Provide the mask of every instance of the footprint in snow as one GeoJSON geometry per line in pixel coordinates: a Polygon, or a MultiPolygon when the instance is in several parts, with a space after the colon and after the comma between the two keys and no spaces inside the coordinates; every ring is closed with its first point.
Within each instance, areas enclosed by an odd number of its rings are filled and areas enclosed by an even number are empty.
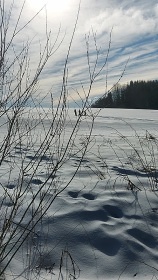
{"type": "Polygon", "coordinates": [[[81,196],[84,198],[88,200],[94,200],[96,197],[97,196],[91,193],[85,193],[81,196]]]}
{"type": "Polygon", "coordinates": [[[79,193],[78,191],[70,191],[69,190],[68,195],[73,198],[77,198],[79,193]]]}
{"type": "Polygon", "coordinates": [[[16,187],[15,184],[11,184],[11,183],[5,186],[7,189],[14,189],[16,187]]]}
{"type": "Polygon", "coordinates": [[[103,209],[108,213],[108,216],[112,216],[114,218],[122,218],[123,217],[123,213],[121,209],[119,207],[110,205],[105,205],[104,207],[103,205],[103,209]]]}

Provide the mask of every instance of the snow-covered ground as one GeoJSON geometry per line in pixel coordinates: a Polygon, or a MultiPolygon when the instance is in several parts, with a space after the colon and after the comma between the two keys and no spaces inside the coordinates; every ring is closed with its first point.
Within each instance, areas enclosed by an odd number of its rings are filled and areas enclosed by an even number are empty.
{"type": "MultiPolygon", "coordinates": [[[[59,168],[54,179],[62,187],[69,183],[67,188],[56,197],[44,216],[13,258],[5,272],[5,280],[21,279],[79,279],[83,280],[124,279],[144,279],[149,280],[158,279],[158,189],[157,185],[158,133],[157,127],[158,111],[142,110],[105,109],[100,111],[95,121],[88,149],[76,175],[73,180],[69,182],[73,175],[80,161],[80,154],[72,152],[69,159],[59,168]]],[[[46,120],[35,129],[34,134],[36,141],[34,146],[28,146],[26,151],[25,142],[21,148],[17,146],[12,153],[13,160],[10,155],[10,162],[4,160],[0,172],[0,183],[6,187],[1,189],[2,194],[1,203],[1,213],[12,211],[13,204],[8,194],[14,193],[19,182],[18,165],[21,161],[24,153],[25,164],[31,160],[35,159],[36,152],[43,138],[44,131],[43,127],[50,126],[51,116],[46,120]],[[7,189],[7,195],[5,201],[3,194],[7,189]],[[6,173],[12,166],[12,172],[6,173]]],[[[19,208],[18,213],[13,220],[13,228],[18,224],[21,216],[25,211],[32,196],[47,178],[50,167],[49,151],[54,147],[49,147],[46,156],[41,160],[36,180],[29,181],[32,173],[32,168],[26,175],[23,185],[24,191],[28,181],[31,182],[30,188],[27,192],[19,208]]],[[[82,117],[81,125],[77,133],[75,145],[81,147],[85,145],[88,136],[91,119],[88,115],[82,117]]],[[[72,127],[76,120],[74,111],[70,108],[63,139],[67,144],[72,127]]],[[[49,202],[55,193],[53,182],[50,189],[50,180],[45,186],[46,190],[48,184],[49,191],[44,201],[49,202]]],[[[18,235],[25,225],[25,220],[18,227],[18,235]]],[[[2,126],[0,139],[3,141],[4,126],[2,126]]],[[[28,213],[25,218],[26,222],[32,214],[28,213]]],[[[34,203],[36,209],[36,200],[41,199],[38,195],[34,203]]]]}

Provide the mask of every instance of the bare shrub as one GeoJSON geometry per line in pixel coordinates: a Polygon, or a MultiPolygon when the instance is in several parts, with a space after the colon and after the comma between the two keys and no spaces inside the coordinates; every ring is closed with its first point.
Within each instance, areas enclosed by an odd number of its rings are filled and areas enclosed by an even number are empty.
{"type": "Polygon", "coordinates": [[[129,124],[131,123],[123,122],[131,129],[131,135],[129,136],[124,135],[117,130],[114,129],[115,134],[116,138],[114,140],[103,139],[103,141],[99,148],[100,159],[101,158],[102,150],[106,145],[106,148],[110,148],[112,153],[115,155],[116,161],[116,166],[111,169],[107,160],[106,162],[108,171],[110,176],[111,171],[115,171],[117,173],[115,183],[113,184],[117,185],[117,180],[120,180],[120,178],[124,181],[128,189],[133,190],[141,190],[148,189],[152,191],[157,191],[158,187],[158,169],[157,165],[158,155],[158,145],[157,136],[152,134],[148,131],[144,131],[144,134],[140,134],[129,124]],[[118,137],[118,141],[116,140],[118,137]]]}
{"type": "MultiPolygon", "coordinates": [[[[49,255],[49,253],[41,252],[38,240],[39,235],[37,225],[42,224],[44,218],[48,210],[58,195],[62,193],[69,185],[78,171],[89,146],[94,122],[97,115],[92,114],[89,104],[89,99],[93,84],[107,63],[110,46],[104,61],[100,68],[98,62],[99,53],[97,47],[95,33],[93,37],[96,54],[96,60],[93,66],[90,66],[89,45],[89,36],[86,40],[87,48],[87,58],[89,69],[89,86],[86,92],[82,86],[84,94],[84,99],[81,98],[82,106],[75,122],[71,121],[68,111],[68,92],[67,88],[68,72],[68,63],[79,14],[79,7],[73,32],[67,53],[64,67],[61,88],[56,107],[54,107],[53,96],[51,91],[45,94],[49,96],[50,106],[49,110],[44,109],[38,99],[38,83],[40,76],[48,61],[60,46],[62,40],[57,43],[59,33],[54,40],[55,44],[51,45],[51,32],[46,31],[46,39],[44,47],[40,52],[37,67],[33,75],[30,74],[30,62],[29,51],[31,47],[31,41],[21,45],[19,49],[14,48],[14,44],[18,35],[25,30],[26,26],[34,19],[36,15],[26,24],[19,28],[19,24],[25,1],[24,1],[15,25],[10,30],[13,2],[8,11],[5,10],[5,0],[0,1],[1,26],[0,33],[1,37],[0,48],[0,97],[1,101],[0,116],[0,126],[2,133],[0,137],[0,167],[1,165],[0,182],[1,193],[0,204],[0,253],[1,267],[0,276],[4,275],[10,264],[23,245],[28,244],[27,249],[28,256],[23,269],[27,279],[31,279],[31,271],[35,268],[38,276],[39,268],[53,269],[53,260],[48,261],[49,265],[43,261],[44,256],[49,255]],[[59,171],[66,166],[74,155],[80,159],[70,179],[64,180],[58,176],[59,171]],[[83,119],[86,120],[88,131],[86,138],[84,134],[84,143],[80,143],[81,134],[79,132],[82,125],[83,119]],[[68,126],[70,130],[69,137],[66,139],[65,132],[68,126]],[[33,105],[33,109],[26,106],[31,103],[33,105]],[[40,261],[38,265],[34,260],[35,258],[40,261]],[[40,176],[44,169],[44,177],[40,176]]],[[[69,271],[75,275],[75,264],[68,250],[64,250],[62,254],[60,266],[59,280],[61,276],[63,259],[68,258],[72,269],[69,271]]]]}

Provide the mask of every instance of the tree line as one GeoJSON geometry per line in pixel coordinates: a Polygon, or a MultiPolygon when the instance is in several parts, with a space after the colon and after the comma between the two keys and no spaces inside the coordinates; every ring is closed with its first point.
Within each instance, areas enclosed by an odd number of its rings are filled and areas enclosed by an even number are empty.
{"type": "Polygon", "coordinates": [[[105,95],[94,102],[91,107],[94,108],[118,108],[149,109],[158,109],[158,80],[154,80],[150,81],[131,81],[126,85],[122,85],[118,84],[114,86],[112,90],[105,96],[105,95]]]}

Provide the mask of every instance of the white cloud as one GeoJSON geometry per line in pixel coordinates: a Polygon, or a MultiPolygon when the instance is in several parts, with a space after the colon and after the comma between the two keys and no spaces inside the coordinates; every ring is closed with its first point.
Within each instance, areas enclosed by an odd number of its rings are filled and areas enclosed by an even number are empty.
{"type": "MultiPolygon", "coordinates": [[[[113,26],[112,39],[109,56],[108,69],[106,64],[105,70],[101,72],[100,77],[94,86],[93,95],[104,93],[106,80],[107,68],[108,70],[108,81],[109,87],[116,82],[124,68],[126,61],[130,56],[130,60],[127,66],[126,72],[122,80],[122,82],[132,79],[147,78],[155,78],[158,65],[158,36],[158,7],[157,0],[143,1],[114,0],[110,1],[106,0],[102,0],[98,1],[94,0],[82,0],[80,14],[70,54],[69,67],[69,87],[81,88],[81,81],[87,89],[89,82],[89,73],[87,64],[85,34],[88,34],[90,30],[96,32],[96,43],[99,50],[100,48],[100,54],[96,71],[98,71],[105,61],[108,49],[110,32],[113,26]]],[[[42,75],[41,86],[45,90],[52,87],[57,92],[62,79],[63,69],[73,30],[77,13],[79,0],[69,0],[71,8],[64,14],[60,17],[53,17],[53,12],[51,9],[47,10],[47,22],[48,20],[47,30],[51,29],[51,44],[54,44],[60,25],[61,27],[57,45],[64,38],[60,47],[48,63],[42,75]]],[[[17,50],[28,40],[32,40],[29,53],[30,57],[30,67],[32,72],[39,60],[40,47],[43,48],[46,41],[46,15],[44,12],[36,17],[30,24],[19,33],[14,42],[17,50]]],[[[27,0],[18,28],[24,26],[33,16],[35,12],[30,7],[29,0],[27,0]]],[[[92,35],[89,42],[89,57],[91,66],[93,70],[97,56],[95,42],[92,35]]],[[[11,20],[10,33],[15,25],[19,10],[16,4],[11,20]]],[[[6,0],[6,5],[12,0],[6,0]]]]}
{"type": "Polygon", "coordinates": [[[87,32],[91,25],[92,25],[95,31],[96,29],[98,34],[102,34],[105,32],[109,32],[109,31],[113,26],[113,32],[115,35],[115,40],[120,42],[123,38],[126,42],[127,41],[131,38],[132,39],[138,36],[143,36],[149,33],[154,33],[152,32],[158,31],[158,18],[146,17],[142,11],[135,8],[131,8],[127,10],[121,9],[122,8],[116,9],[107,9],[95,17],[92,18],[86,22],[86,28],[87,32]]]}

